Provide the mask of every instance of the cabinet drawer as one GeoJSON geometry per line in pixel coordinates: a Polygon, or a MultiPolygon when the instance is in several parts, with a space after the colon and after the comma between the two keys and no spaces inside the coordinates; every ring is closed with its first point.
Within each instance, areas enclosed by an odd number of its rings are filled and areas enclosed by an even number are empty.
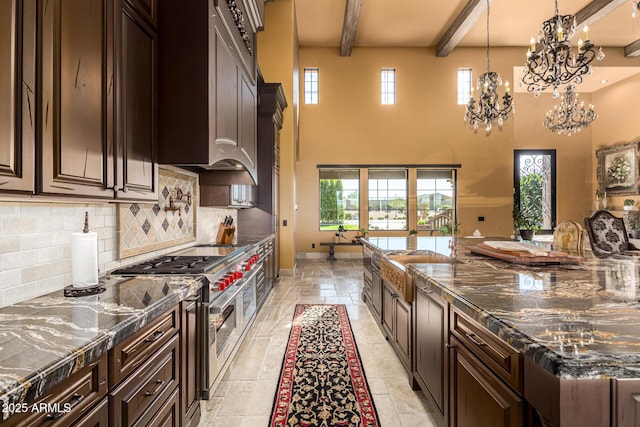
{"type": "Polygon", "coordinates": [[[450,326],[452,334],[457,338],[476,356],[481,360],[503,380],[517,391],[522,394],[522,363],[520,353],[482,326],[454,307],[451,311],[450,326]]]}
{"type": "Polygon", "coordinates": [[[123,426],[148,425],[149,421],[154,418],[165,401],[177,388],[179,380],[179,334],[172,337],[161,349],[150,358],[132,375],[128,378],[115,390],[110,394],[110,404],[114,427],[123,426]]]}
{"type": "Polygon", "coordinates": [[[90,407],[102,397],[106,395],[107,389],[107,366],[106,353],[99,360],[83,368],[55,387],[47,394],[33,403],[29,403],[27,414],[15,415],[7,420],[7,426],[68,426],[79,419],[83,412],[90,407]]]}
{"type": "Polygon", "coordinates": [[[109,398],[105,397],[95,407],[85,414],[83,414],[80,418],[72,427],[107,427],[108,425],[109,412],[108,411],[108,399],[109,398]]]}
{"type": "Polygon", "coordinates": [[[113,387],[138,366],[148,359],[150,355],[170,339],[179,329],[179,317],[178,304],[174,308],[163,314],[129,338],[114,347],[109,353],[109,386],[113,387]]]}
{"type": "Polygon", "coordinates": [[[179,397],[178,389],[176,389],[162,406],[153,419],[148,424],[149,427],[178,427],[180,424],[179,397]]]}

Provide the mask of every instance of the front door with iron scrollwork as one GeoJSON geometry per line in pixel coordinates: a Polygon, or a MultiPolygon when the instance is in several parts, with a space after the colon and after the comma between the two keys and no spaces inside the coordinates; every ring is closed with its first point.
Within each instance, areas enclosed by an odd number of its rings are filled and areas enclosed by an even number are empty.
{"type": "Polygon", "coordinates": [[[514,150],[514,206],[518,206],[523,214],[537,218],[541,233],[551,233],[556,224],[556,150],[514,150]]]}

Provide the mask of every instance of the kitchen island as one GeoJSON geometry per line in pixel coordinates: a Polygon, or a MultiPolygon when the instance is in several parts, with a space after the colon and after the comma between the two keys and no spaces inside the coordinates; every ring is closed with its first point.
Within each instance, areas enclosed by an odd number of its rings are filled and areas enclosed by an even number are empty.
{"type": "MultiPolygon", "coordinates": [[[[392,262],[393,255],[436,255],[444,258],[442,263],[422,264],[407,263],[404,267],[414,286],[412,309],[412,371],[414,378],[420,375],[419,351],[428,351],[430,343],[421,344],[425,324],[433,323],[433,304],[429,305],[431,316],[424,324],[418,302],[425,300],[420,294],[428,295],[429,301],[440,301],[442,323],[448,330],[432,355],[441,353],[442,380],[437,390],[424,392],[439,399],[443,420],[453,420],[452,425],[462,425],[464,418],[459,400],[463,393],[457,387],[470,360],[484,362],[472,375],[479,377],[488,370],[497,374],[498,382],[484,381],[485,388],[504,387],[507,395],[515,399],[509,415],[521,411],[516,417],[523,424],[569,426],[636,426],[640,424],[638,401],[640,394],[640,263],[630,258],[597,259],[586,252],[582,263],[527,266],[469,254],[468,247],[480,242],[475,239],[457,239],[457,256],[453,260],[448,237],[420,237],[414,240],[403,238],[370,238],[363,241],[386,262],[392,262]],[[471,352],[470,357],[458,350],[471,352]]],[[[426,369],[424,376],[429,377],[433,370],[426,369]]]]}

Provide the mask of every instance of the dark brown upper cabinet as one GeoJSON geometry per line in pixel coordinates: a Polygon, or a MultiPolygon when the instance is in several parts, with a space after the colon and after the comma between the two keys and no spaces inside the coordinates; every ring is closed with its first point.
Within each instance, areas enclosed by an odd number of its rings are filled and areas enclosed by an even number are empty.
{"type": "Polygon", "coordinates": [[[0,0],[0,101],[0,163],[0,191],[21,194],[31,194],[34,190],[34,160],[36,108],[35,90],[36,88],[35,65],[36,18],[35,0],[0,0]]]}
{"type": "Polygon", "coordinates": [[[158,155],[159,163],[198,167],[206,169],[231,169],[240,164],[248,171],[253,181],[257,183],[257,102],[254,28],[250,25],[242,2],[194,0],[187,4],[176,0],[166,0],[159,3],[158,19],[159,45],[159,130],[158,155]]]}
{"type": "MultiPolygon", "coordinates": [[[[117,27],[120,50],[117,70],[118,76],[117,130],[118,134],[116,170],[121,172],[116,175],[116,199],[157,200],[157,181],[158,169],[156,159],[156,93],[157,33],[153,27],[125,1],[119,9],[121,14],[117,27]]],[[[155,10],[155,2],[142,2],[154,5],[149,10],[155,10]]]]}
{"type": "Polygon", "coordinates": [[[157,166],[155,162],[155,31],[129,5],[118,0],[50,0],[39,4],[42,30],[40,117],[41,147],[39,161],[41,176],[38,193],[95,198],[132,200],[157,200],[157,166]]]}
{"type": "Polygon", "coordinates": [[[52,0],[39,3],[39,14],[42,18],[41,80],[40,111],[41,149],[40,158],[41,180],[38,193],[59,194],[86,197],[113,198],[113,191],[107,188],[113,185],[114,123],[113,119],[114,91],[113,22],[113,0],[52,0]]]}

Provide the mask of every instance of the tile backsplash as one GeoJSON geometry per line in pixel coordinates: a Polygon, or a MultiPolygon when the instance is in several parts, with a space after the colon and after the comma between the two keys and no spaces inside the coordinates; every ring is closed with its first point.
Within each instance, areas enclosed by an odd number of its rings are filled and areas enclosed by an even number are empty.
{"type": "MultiPolygon", "coordinates": [[[[197,178],[176,168],[161,168],[158,182],[168,183],[167,190],[172,187],[175,196],[175,185],[181,177],[176,175],[190,175],[181,185],[191,185],[181,189],[186,194],[185,188],[192,188],[193,202],[188,211],[183,207],[180,215],[176,212],[167,211],[167,220],[174,228],[167,227],[166,236],[171,240],[168,247],[159,240],[153,243],[138,234],[139,246],[131,245],[127,248],[137,252],[126,257],[120,256],[119,240],[122,233],[118,233],[118,218],[121,209],[153,212],[156,205],[162,209],[157,218],[164,213],[164,203],[169,199],[160,194],[158,204],[135,204],[34,202],[30,201],[0,201],[0,307],[12,304],[60,289],[71,284],[71,233],[83,230],[85,212],[89,213],[90,229],[98,233],[98,259],[100,276],[114,269],[191,246],[195,243],[206,243],[214,240],[218,225],[227,214],[237,218],[237,211],[233,209],[205,208],[198,206],[198,191],[197,178]],[[177,223],[183,219],[182,227],[177,223]]],[[[156,221],[149,220],[150,230],[158,233],[156,221]]],[[[142,233],[145,220],[136,223],[142,233]]],[[[159,223],[163,234],[163,218],[159,223]]],[[[134,227],[130,219],[129,227],[134,227]]]]}
{"type": "Polygon", "coordinates": [[[120,204],[118,208],[118,226],[119,258],[125,258],[185,243],[196,241],[196,223],[195,219],[198,200],[196,189],[197,175],[161,168],[158,181],[159,199],[156,204],[120,204]]]}

